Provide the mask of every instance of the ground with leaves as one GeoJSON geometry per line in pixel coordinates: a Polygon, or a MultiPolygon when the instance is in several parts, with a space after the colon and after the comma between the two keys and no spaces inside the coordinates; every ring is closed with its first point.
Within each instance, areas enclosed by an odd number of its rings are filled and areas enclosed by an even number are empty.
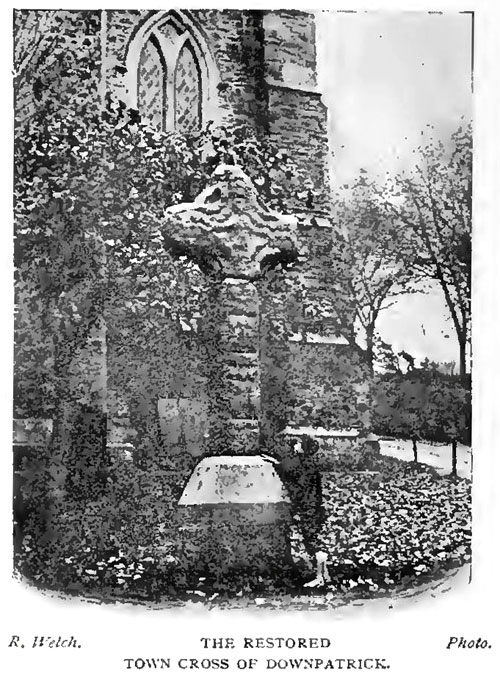
{"type": "MultiPolygon", "coordinates": [[[[37,585],[80,595],[91,594],[103,599],[156,601],[219,600],[222,594],[206,578],[179,589],[176,573],[178,562],[173,524],[174,505],[165,501],[164,490],[168,487],[172,497],[179,493],[174,480],[160,470],[154,475],[127,467],[116,471],[107,484],[104,494],[92,501],[84,498],[67,501],[55,488],[40,492],[48,477],[40,478],[41,467],[25,459],[22,466],[23,493],[30,500],[18,562],[19,571],[37,585]]],[[[321,540],[329,556],[329,569],[332,581],[321,590],[327,600],[333,593],[351,597],[371,597],[414,585],[421,581],[441,578],[445,573],[470,561],[471,509],[471,486],[468,480],[439,475],[429,466],[402,462],[389,457],[371,457],[369,470],[332,472],[323,474],[323,489],[326,518],[321,540]]],[[[231,598],[285,598],[306,593],[302,586],[313,574],[304,561],[299,560],[300,568],[283,573],[281,580],[257,580],[250,589],[240,583],[228,584],[224,594],[231,598]]],[[[52,470],[48,476],[53,479],[58,471],[52,470]]]]}
{"type": "Polygon", "coordinates": [[[356,589],[373,592],[398,584],[410,582],[418,576],[438,574],[445,568],[455,567],[470,560],[471,510],[471,486],[468,480],[439,475],[431,468],[422,464],[409,464],[390,457],[372,457],[370,470],[351,473],[333,473],[326,475],[323,483],[325,504],[329,514],[325,524],[322,540],[328,553],[335,576],[334,581],[341,589],[356,589]]]}

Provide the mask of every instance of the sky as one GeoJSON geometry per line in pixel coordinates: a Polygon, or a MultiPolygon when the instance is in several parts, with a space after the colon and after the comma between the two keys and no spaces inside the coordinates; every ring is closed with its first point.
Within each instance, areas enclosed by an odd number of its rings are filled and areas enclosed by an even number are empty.
{"type": "MultiPolygon", "coordinates": [[[[424,12],[321,12],[317,14],[317,47],[319,88],[328,107],[330,145],[333,153],[332,178],[334,183],[342,185],[354,179],[362,168],[379,177],[413,165],[412,151],[422,139],[422,131],[439,136],[447,137],[458,125],[462,117],[472,118],[471,70],[472,40],[471,15],[454,12],[435,14],[424,12]]],[[[427,356],[436,361],[458,361],[458,344],[440,289],[436,288],[430,294],[405,296],[381,316],[378,329],[383,339],[398,351],[406,350],[420,361],[427,356]]]]}

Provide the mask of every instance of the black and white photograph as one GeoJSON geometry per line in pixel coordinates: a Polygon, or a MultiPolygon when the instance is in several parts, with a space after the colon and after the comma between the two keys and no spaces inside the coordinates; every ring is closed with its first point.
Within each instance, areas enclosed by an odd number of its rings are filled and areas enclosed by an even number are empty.
{"type": "MultiPolygon", "coordinates": [[[[486,314],[472,292],[491,244],[478,243],[476,223],[478,157],[476,144],[477,18],[473,7],[375,9],[295,7],[133,8],[13,8],[11,27],[13,52],[10,66],[12,154],[3,156],[12,189],[6,268],[12,268],[12,332],[6,347],[14,368],[5,410],[12,415],[8,480],[10,581],[35,608],[57,607],[58,625],[10,629],[2,645],[16,665],[34,649],[67,648],[65,665],[77,663],[85,642],[68,623],[78,610],[94,621],[130,612],[175,632],[176,617],[195,617],[203,636],[191,642],[192,652],[126,647],[105,674],[118,679],[140,671],[201,675],[222,670],[303,675],[320,671],[409,674],[402,666],[396,673],[390,652],[360,643],[349,655],[335,643],[335,630],[342,621],[398,626],[397,613],[433,619],[447,603],[467,603],[485,540],[475,543],[476,524],[494,507],[476,509],[476,470],[487,480],[485,391],[476,367],[485,367],[480,339],[476,365],[476,318],[486,314]],[[253,619],[246,637],[226,619],[223,631],[208,622],[231,617],[253,619]],[[264,624],[275,616],[297,623],[285,634],[264,624]]],[[[474,655],[487,680],[487,659],[499,644],[489,623],[468,628],[443,629],[439,646],[457,669],[474,655]]],[[[59,679],[60,669],[43,667],[45,678],[59,679]]]]}

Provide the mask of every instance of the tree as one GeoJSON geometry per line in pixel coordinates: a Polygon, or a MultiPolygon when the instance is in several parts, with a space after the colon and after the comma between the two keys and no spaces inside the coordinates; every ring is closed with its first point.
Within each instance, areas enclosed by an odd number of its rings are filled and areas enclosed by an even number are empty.
{"type": "Polygon", "coordinates": [[[401,198],[400,204],[392,204],[394,214],[399,216],[400,225],[412,230],[420,249],[420,255],[414,261],[412,271],[439,282],[457,335],[460,356],[459,371],[461,381],[464,386],[468,385],[466,359],[470,333],[471,249],[472,151],[472,129],[470,123],[463,123],[451,136],[448,146],[441,141],[431,141],[415,150],[419,158],[411,172],[399,175],[396,179],[394,193],[401,198]]]}
{"type": "Polygon", "coordinates": [[[344,186],[347,191],[336,199],[336,215],[346,248],[348,284],[355,307],[354,325],[351,329],[351,342],[356,343],[360,333],[366,348],[366,357],[372,374],[377,344],[376,326],[381,312],[391,306],[401,294],[415,291],[418,277],[409,267],[414,258],[414,244],[410,230],[402,228],[386,201],[386,189],[368,178],[366,171],[362,170],[360,175],[351,188],[344,186]]]}

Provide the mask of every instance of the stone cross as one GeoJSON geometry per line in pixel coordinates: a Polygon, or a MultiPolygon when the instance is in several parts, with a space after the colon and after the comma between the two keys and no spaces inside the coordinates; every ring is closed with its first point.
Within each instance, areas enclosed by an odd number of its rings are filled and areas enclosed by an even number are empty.
{"type": "Polygon", "coordinates": [[[209,383],[210,410],[214,419],[210,434],[212,453],[217,454],[229,452],[243,454],[258,450],[260,442],[261,392],[260,359],[260,325],[261,303],[259,293],[259,283],[267,271],[280,265],[285,267],[297,258],[295,243],[296,218],[275,212],[264,206],[255,186],[239,166],[221,165],[216,169],[209,185],[192,203],[180,204],[167,209],[162,233],[166,247],[178,254],[184,254],[198,262],[201,269],[211,276],[215,300],[211,321],[214,334],[214,347],[211,353],[211,375],[209,383]]]}

